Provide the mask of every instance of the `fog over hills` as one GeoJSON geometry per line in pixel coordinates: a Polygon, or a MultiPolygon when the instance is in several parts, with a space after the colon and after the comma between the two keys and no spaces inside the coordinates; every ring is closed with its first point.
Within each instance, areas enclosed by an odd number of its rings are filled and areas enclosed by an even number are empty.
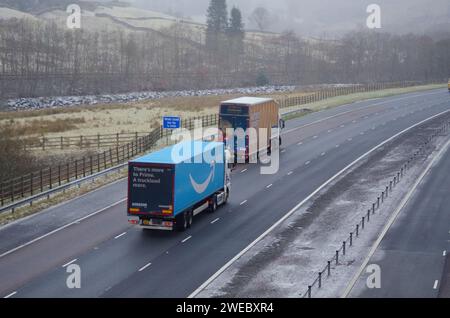
{"type": "MultiPolygon", "coordinates": [[[[382,27],[384,31],[399,33],[427,33],[438,31],[450,30],[450,0],[445,0],[316,0],[227,0],[230,9],[234,4],[242,10],[247,28],[257,28],[248,18],[254,9],[259,6],[267,8],[272,16],[268,30],[279,32],[289,29],[294,30],[301,35],[316,36],[330,35],[335,36],[364,25],[367,17],[366,9],[369,4],[373,3],[380,4],[382,11],[382,27]]],[[[184,17],[190,17],[197,21],[204,22],[204,17],[209,0],[128,0],[136,6],[166,12],[184,17]]]]}

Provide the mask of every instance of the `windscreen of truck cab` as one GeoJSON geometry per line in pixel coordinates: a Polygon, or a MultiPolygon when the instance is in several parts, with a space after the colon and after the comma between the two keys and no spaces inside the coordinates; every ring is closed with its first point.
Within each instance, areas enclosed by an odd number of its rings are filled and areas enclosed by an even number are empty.
{"type": "Polygon", "coordinates": [[[155,214],[167,214],[168,211],[173,211],[173,199],[174,167],[170,165],[148,165],[140,163],[132,163],[129,167],[129,194],[128,205],[129,213],[134,214],[146,214],[150,213],[155,214]]]}

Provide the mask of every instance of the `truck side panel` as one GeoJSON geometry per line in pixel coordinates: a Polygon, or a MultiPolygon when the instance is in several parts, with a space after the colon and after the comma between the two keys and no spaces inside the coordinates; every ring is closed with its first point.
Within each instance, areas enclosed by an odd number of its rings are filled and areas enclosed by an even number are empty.
{"type": "Polygon", "coordinates": [[[250,126],[258,130],[257,132],[259,135],[259,128],[267,128],[267,136],[258,136],[258,139],[262,138],[266,138],[267,142],[267,145],[270,145],[271,128],[277,126],[278,126],[279,113],[279,109],[278,104],[274,101],[256,105],[250,108],[250,126]]]}
{"type": "Polygon", "coordinates": [[[220,158],[217,162],[213,160],[202,160],[201,155],[191,159],[193,162],[195,159],[200,163],[191,162],[187,163],[185,162],[177,164],[175,170],[175,199],[174,203],[175,207],[174,211],[174,215],[178,214],[209,197],[224,187],[224,176],[225,172],[224,153],[224,149],[223,144],[216,144],[213,151],[209,152],[214,156],[216,151],[218,154],[218,158],[220,158]]]}

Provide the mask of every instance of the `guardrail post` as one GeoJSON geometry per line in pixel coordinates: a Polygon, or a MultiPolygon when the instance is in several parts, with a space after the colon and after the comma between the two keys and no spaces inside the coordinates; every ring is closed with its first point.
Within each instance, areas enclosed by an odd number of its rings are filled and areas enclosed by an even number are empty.
{"type": "Polygon", "coordinates": [[[392,181],[390,181],[389,188],[389,189],[392,193],[392,181]]]}
{"type": "Polygon", "coordinates": [[[365,225],[365,217],[362,217],[362,229],[364,229],[365,225]]]}
{"type": "Polygon", "coordinates": [[[372,214],[375,214],[375,208],[376,210],[375,206],[375,202],[372,206],[372,214]]]}
{"type": "Polygon", "coordinates": [[[58,185],[61,186],[61,165],[58,165],[58,185]]]}
{"type": "Polygon", "coordinates": [[[83,177],[86,177],[86,170],[85,157],[83,157],[83,177]]]}
{"type": "Polygon", "coordinates": [[[385,190],[386,196],[387,199],[389,196],[389,187],[386,187],[386,192],[385,190]]]}
{"type": "Polygon", "coordinates": [[[331,261],[328,261],[327,264],[327,268],[328,276],[331,276],[331,261]]]}
{"type": "Polygon", "coordinates": [[[384,197],[385,195],[384,190],[382,193],[381,202],[384,203],[384,197]]]}
{"type": "Polygon", "coordinates": [[[318,289],[319,287],[319,290],[322,286],[322,272],[319,272],[318,289]]]}
{"type": "Polygon", "coordinates": [[[52,169],[53,168],[49,167],[49,188],[52,189],[52,169]]]}
{"type": "Polygon", "coordinates": [[[312,294],[312,286],[308,286],[308,298],[311,298],[312,294]]]}
{"type": "Polygon", "coordinates": [[[90,163],[90,173],[92,176],[93,172],[93,159],[91,154],[89,161],[90,163]]]}
{"type": "Polygon", "coordinates": [[[24,198],[24,178],[22,174],[21,179],[21,197],[24,198]]]}
{"type": "Polygon", "coordinates": [[[339,265],[339,250],[337,250],[336,253],[336,258],[335,256],[336,261],[336,265],[339,265]]]}
{"type": "Polygon", "coordinates": [[[43,172],[41,168],[40,173],[40,189],[42,193],[43,191],[43,172]]]}
{"type": "Polygon", "coordinates": [[[4,205],[4,201],[3,188],[3,181],[0,181],[0,199],[2,207],[4,205]]]}
{"type": "Polygon", "coordinates": [[[10,186],[11,202],[14,202],[15,197],[14,194],[14,184],[11,180],[10,186]]]}
{"type": "Polygon", "coordinates": [[[343,244],[342,249],[343,247],[343,255],[346,255],[346,241],[344,241],[343,244]]]}
{"type": "Polygon", "coordinates": [[[380,207],[380,197],[378,197],[377,200],[377,209],[381,208],[380,207]]]}
{"type": "Polygon", "coordinates": [[[67,163],[66,168],[66,175],[67,183],[71,182],[70,181],[70,163],[67,163]]]}
{"type": "Polygon", "coordinates": [[[371,213],[370,212],[372,211],[368,210],[367,217],[367,222],[370,222],[370,215],[371,213]]]}
{"type": "Polygon", "coordinates": [[[359,224],[357,224],[356,227],[356,237],[360,236],[359,235],[359,224]]]}
{"type": "Polygon", "coordinates": [[[353,244],[353,234],[351,231],[350,236],[350,246],[354,245],[353,244]]]}
{"type": "Polygon", "coordinates": [[[75,180],[79,179],[78,178],[78,160],[75,160],[75,180]]]}

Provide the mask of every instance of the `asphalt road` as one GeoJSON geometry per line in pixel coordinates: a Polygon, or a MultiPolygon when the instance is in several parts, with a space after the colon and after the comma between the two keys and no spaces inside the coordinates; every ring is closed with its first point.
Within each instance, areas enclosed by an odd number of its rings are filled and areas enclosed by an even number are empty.
{"type": "Polygon", "coordinates": [[[402,211],[381,242],[368,264],[375,264],[381,267],[381,288],[369,289],[366,284],[368,275],[364,274],[359,278],[349,297],[378,298],[425,298],[450,297],[450,268],[446,262],[450,248],[450,215],[449,211],[450,201],[449,191],[450,187],[450,149],[429,173],[416,190],[412,198],[402,211]]]}
{"type": "Polygon", "coordinates": [[[279,173],[274,175],[261,175],[258,165],[241,166],[233,173],[231,198],[228,205],[213,214],[201,214],[195,218],[193,227],[184,233],[149,232],[128,225],[125,206],[126,181],[120,181],[76,199],[0,229],[0,296],[19,297],[186,297],[231,259],[274,224],[278,220],[331,177],[376,145],[408,127],[431,116],[450,109],[450,97],[447,90],[441,89],[392,97],[346,105],[288,121],[284,136],[279,173]],[[78,264],[81,269],[81,289],[68,289],[66,285],[68,274],[64,265],[70,263],[78,264]]]}

